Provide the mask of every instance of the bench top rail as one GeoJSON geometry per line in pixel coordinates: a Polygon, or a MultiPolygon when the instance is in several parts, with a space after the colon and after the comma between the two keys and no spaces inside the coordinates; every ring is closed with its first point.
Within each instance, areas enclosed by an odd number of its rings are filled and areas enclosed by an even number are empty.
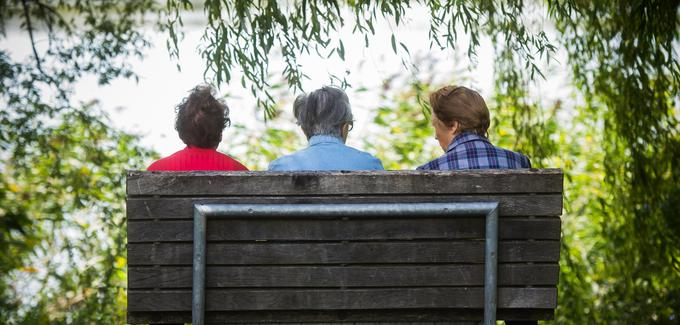
{"type": "Polygon", "coordinates": [[[258,195],[308,195],[379,194],[388,195],[432,194],[537,193],[561,193],[563,173],[558,169],[518,169],[512,170],[419,171],[390,171],[314,172],[212,172],[208,171],[194,172],[160,172],[128,171],[127,180],[127,193],[129,197],[149,195],[166,196],[193,196],[237,195],[241,196],[258,195]]]}

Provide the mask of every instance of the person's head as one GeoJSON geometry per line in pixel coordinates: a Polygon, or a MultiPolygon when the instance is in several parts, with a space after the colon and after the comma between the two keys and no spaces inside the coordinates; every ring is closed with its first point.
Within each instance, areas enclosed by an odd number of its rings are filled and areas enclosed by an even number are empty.
{"type": "Polygon", "coordinates": [[[445,86],[430,94],[429,100],[432,111],[432,124],[435,129],[436,138],[444,151],[445,151],[455,136],[464,132],[470,132],[486,138],[490,120],[489,112],[484,100],[478,92],[462,86],[445,86]]]}
{"type": "Polygon", "coordinates": [[[222,138],[222,131],[230,124],[229,113],[229,109],[225,103],[221,100],[216,99],[213,95],[213,88],[207,85],[200,85],[192,89],[188,97],[184,98],[180,104],[176,107],[176,115],[175,128],[178,132],[180,138],[187,146],[205,148],[217,148],[222,138]]]}
{"type": "Polygon", "coordinates": [[[316,135],[326,135],[338,137],[345,141],[349,130],[351,130],[353,122],[353,117],[348,98],[344,91],[338,88],[330,86],[325,86],[308,94],[304,94],[297,97],[294,103],[293,108],[294,114],[304,133],[308,139],[316,135]]]}

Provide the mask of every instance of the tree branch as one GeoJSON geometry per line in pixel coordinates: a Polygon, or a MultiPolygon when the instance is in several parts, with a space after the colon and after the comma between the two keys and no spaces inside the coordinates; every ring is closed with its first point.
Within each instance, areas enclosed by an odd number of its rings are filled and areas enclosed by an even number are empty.
{"type": "MultiPolygon", "coordinates": [[[[59,24],[59,27],[63,28],[67,33],[71,33],[72,30],[66,21],[60,13],[54,8],[40,1],[34,1],[40,8],[41,12],[46,18],[48,14],[50,14],[57,18],[56,19],[59,24]],[[46,13],[46,11],[49,12],[50,13],[46,13]]],[[[47,26],[50,32],[52,32],[52,25],[48,22],[47,26]]]]}
{"type": "Polygon", "coordinates": [[[44,71],[42,70],[41,61],[36,48],[36,45],[33,33],[33,28],[30,17],[30,12],[28,6],[27,0],[22,0],[23,11],[26,22],[27,29],[29,34],[31,44],[37,67],[41,74],[46,75],[44,71]]]}

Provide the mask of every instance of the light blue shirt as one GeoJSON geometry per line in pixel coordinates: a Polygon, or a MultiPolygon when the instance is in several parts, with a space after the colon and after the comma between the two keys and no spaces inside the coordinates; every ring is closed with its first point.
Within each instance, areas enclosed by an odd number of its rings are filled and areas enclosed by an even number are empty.
{"type": "Polygon", "coordinates": [[[307,171],[330,170],[384,170],[380,160],[365,152],[346,146],[341,139],[333,136],[321,135],[317,135],[310,138],[308,147],[289,155],[281,157],[271,162],[269,166],[269,171],[307,171]]]}

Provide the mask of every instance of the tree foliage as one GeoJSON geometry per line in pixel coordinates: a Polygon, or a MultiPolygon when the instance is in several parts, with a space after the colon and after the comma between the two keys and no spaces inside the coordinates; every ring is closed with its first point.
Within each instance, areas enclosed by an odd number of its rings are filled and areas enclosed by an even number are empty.
{"type": "Polygon", "coordinates": [[[60,123],[35,130],[36,143],[31,143],[20,156],[12,156],[3,165],[2,191],[0,197],[3,224],[0,257],[2,264],[0,283],[3,294],[0,311],[0,320],[4,323],[74,323],[109,322],[124,323],[125,316],[120,305],[125,301],[125,245],[126,239],[123,203],[124,199],[125,169],[136,166],[148,159],[149,152],[136,146],[136,137],[112,130],[103,115],[92,107],[83,107],[89,114],[60,112],[60,123]]]}
{"type": "Polygon", "coordinates": [[[675,317],[680,309],[680,221],[677,214],[680,209],[680,135],[679,120],[680,58],[678,54],[680,1],[616,1],[612,3],[549,1],[549,8],[559,30],[563,36],[575,82],[586,98],[587,112],[598,119],[603,129],[601,146],[603,150],[604,192],[596,197],[602,202],[593,217],[599,217],[603,240],[588,255],[589,264],[593,265],[591,284],[600,288],[598,305],[590,317],[601,320],[634,319],[644,322],[667,321],[675,317]]]}
{"type": "MultiPolygon", "coordinates": [[[[209,82],[249,88],[271,124],[253,129],[239,128],[234,141],[246,150],[244,157],[249,167],[266,168],[267,161],[301,147],[305,141],[276,103],[269,68],[270,57],[280,55],[284,61],[283,79],[292,91],[300,92],[307,68],[301,58],[307,55],[344,58],[346,50],[339,31],[348,28],[366,44],[385,43],[408,63],[410,51],[395,33],[387,41],[373,38],[378,23],[406,24],[411,6],[424,6],[430,14],[429,40],[432,48],[455,49],[461,34],[471,41],[466,50],[472,63],[482,38],[493,41],[495,92],[488,100],[493,119],[490,137],[494,143],[527,153],[536,167],[559,167],[565,170],[565,210],[557,322],[574,324],[616,322],[645,323],[677,321],[680,298],[680,199],[680,140],[679,115],[680,55],[679,0],[588,1],[564,0],[530,1],[290,1],[206,1],[200,6],[206,18],[201,54],[206,62],[205,76],[209,82]],[[538,100],[529,87],[557,51],[565,51],[575,94],[584,104],[569,98],[547,105],[538,100]],[[554,27],[554,37],[544,31],[554,27]]],[[[139,30],[149,17],[158,17],[158,26],[169,34],[169,54],[176,58],[184,29],[182,15],[194,9],[191,0],[169,0],[161,7],[154,1],[58,1],[0,0],[0,39],[15,21],[32,46],[31,56],[22,61],[10,55],[9,43],[0,47],[0,105],[0,171],[0,323],[51,323],[123,322],[124,291],[123,168],[139,168],[153,154],[137,145],[135,136],[112,129],[96,103],[78,103],[71,100],[74,83],[91,74],[103,85],[118,77],[135,77],[125,59],[142,56],[149,44],[139,30]],[[41,292],[31,298],[26,292],[41,292]]],[[[371,111],[372,126],[358,143],[381,158],[388,168],[413,168],[437,155],[420,97],[435,87],[426,80],[409,80],[382,94],[383,102],[371,111]]],[[[344,77],[334,77],[339,86],[348,86],[344,77]]]]}
{"type": "MultiPolygon", "coordinates": [[[[345,46],[339,35],[343,27],[351,28],[353,33],[363,38],[367,48],[379,20],[386,20],[397,26],[408,21],[405,12],[413,5],[426,6],[430,12],[430,47],[456,49],[459,34],[465,34],[470,40],[468,51],[473,56],[483,34],[497,35],[496,41],[520,56],[532,75],[540,72],[534,59],[549,56],[555,51],[543,31],[533,32],[526,28],[524,20],[532,19],[522,14],[524,6],[522,1],[414,1],[372,1],[364,0],[346,1],[295,1],[285,4],[275,1],[258,1],[238,0],[234,1],[207,1],[202,5],[207,20],[201,53],[206,62],[206,76],[217,84],[230,83],[235,68],[243,73],[239,84],[249,88],[258,101],[258,105],[265,108],[265,117],[273,117],[275,100],[272,96],[269,75],[269,59],[275,51],[279,51],[285,63],[283,75],[290,89],[302,91],[302,80],[307,77],[304,71],[304,65],[297,59],[305,54],[313,54],[328,58],[335,56],[345,60],[345,46]]],[[[182,12],[194,8],[190,0],[168,0],[167,5],[171,12],[167,24],[171,39],[168,45],[172,55],[179,56],[177,44],[182,33],[182,12]]],[[[390,42],[395,55],[409,54],[408,48],[398,40],[399,35],[392,34],[390,42]]],[[[332,76],[343,86],[347,85],[345,77],[332,76]]]]}
{"type": "Polygon", "coordinates": [[[12,44],[3,43],[0,49],[0,162],[0,307],[0,323],[81,323],[124,322],[122,303],[125,299],[125,220],[123,212],[124,187],[124,169],[139,167],[151,155],[149,151],[138,146],[136,136],[112,129],[107,116],[99,110],[97,102],[83,103],[72,101],[73,85],[84,76],[94,75],[100,84],[105,84],[115,78],[135,76],[124,58],[141,55],[148,43],[137,30],[145,14],[154,6],[153,1],[102,2],[78,1],[4,1],[0,2],[0,37],[5,37],[6,30],[18,22],[30,45],[32,55],[24,59],[11,56],[12,44]]]}

